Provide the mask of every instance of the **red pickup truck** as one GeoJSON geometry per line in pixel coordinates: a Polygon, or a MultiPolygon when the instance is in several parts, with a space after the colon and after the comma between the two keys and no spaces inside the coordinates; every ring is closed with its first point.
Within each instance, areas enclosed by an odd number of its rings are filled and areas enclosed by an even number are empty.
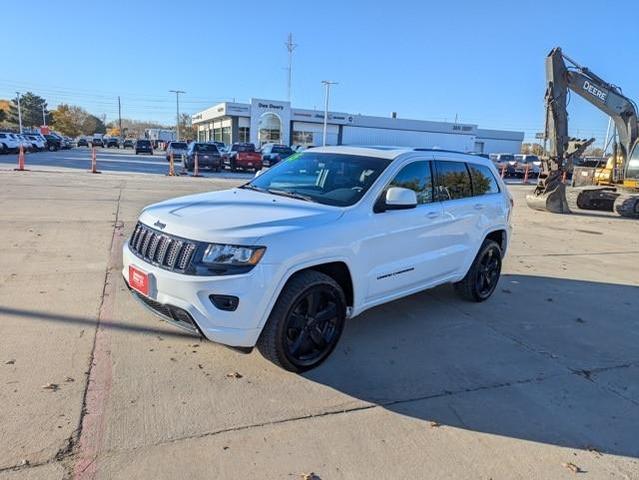
{"type": "Polygon", "coordinates": [[[255,150],[254,144],[250,143],[234,143],[228,152],[224,155],[223,162],[226,167],[231,169],[231,171],[237,171],[238,169],[247,170],[258,170],[262,168],[261,154],[255,150]]]}

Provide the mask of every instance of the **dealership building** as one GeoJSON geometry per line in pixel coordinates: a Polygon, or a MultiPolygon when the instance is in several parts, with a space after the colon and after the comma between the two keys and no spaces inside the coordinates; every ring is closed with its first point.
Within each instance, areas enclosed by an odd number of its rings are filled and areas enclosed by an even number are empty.
{"type": "MultiPolygon", "coordinates": [[[[327,145],[385,145],[448,149],[466,152],[488,153],[519,153],[525,132],[483,129],[474,124],[427,121],[396,118],[395,113],[388,117],[380,117],[329,111],[327,125],[327,145]]],[[[250,103],[223,102],[191,116],[199,141],[221,141],[227,144],[238,142],[250,142],[259,146],[266,143],[280,143],[288,145],[318,146],[322,144],[323,134],[324,111],[295,108],[288,102],[252,98],[250,103]]]]}

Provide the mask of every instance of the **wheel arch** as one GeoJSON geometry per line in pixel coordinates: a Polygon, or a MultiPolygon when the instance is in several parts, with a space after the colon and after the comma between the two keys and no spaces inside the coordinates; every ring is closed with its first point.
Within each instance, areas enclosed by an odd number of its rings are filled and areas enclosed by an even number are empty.
{"type": "Polygon", "coordinates": [[[500,247],[502,252],[502,258],[506,252],[508,239],[506,229],[496,229],[491,231],[490,231],[484,236],[484,240],[482,242],[488,239],[495,241],[500,247]]]}

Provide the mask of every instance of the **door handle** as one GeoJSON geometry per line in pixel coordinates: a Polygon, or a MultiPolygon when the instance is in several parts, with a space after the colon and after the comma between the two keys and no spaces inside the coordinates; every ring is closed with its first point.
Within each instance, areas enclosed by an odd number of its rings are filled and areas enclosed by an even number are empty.
{"type": "Polygon", "coordinates": [[[477,210],[481,210],[485,207],[481,204],[475,204],[474,207],[477,210]]]}
{"type": "Polygon", "coordinates": [[[439,213],[437,212],[431,212],[427,213],[426,217],[431,219],[435,218],[439,216],[439,213]]]}

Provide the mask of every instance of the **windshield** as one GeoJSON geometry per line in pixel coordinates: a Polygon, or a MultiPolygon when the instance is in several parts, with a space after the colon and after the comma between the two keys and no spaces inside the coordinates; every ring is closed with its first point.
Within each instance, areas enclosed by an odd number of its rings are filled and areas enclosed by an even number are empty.
{"type": "Polygon", "coordinates": [[[150,141],[148,140],[138,140],[138,142],[137,142],[139,146],[150,146],[150,141]]]}
{"type": "Polygon", "coordinates": [[[218,153],[218,150],[215,144],[195,144],[193,150],[197,152],[201,152],[218,153]]]}
{"type": "Polygon", "coordinates": [[[173,149],[186,149],[187,147],[186,143],[182,142],[172,142],[170,146],[173,149]]]}
{"type": "Polygon", "coordinates": [[[232,151],[241,152],[255,152],[255,148],[253,144],[248,144],[244,145],[233,145],[232,147],[232,151]]]}
{"type": "Polygon", "coordinates": [[[272,147],[271,152],[280,154],[289,155],[293,154],[293,150],[289,147],[276,145],[272,147]]]}
{"type": "Polygon", "coordinates": [[[311,201],[323,204],[337,206],[349,206],[354,204],[364,195],[386,167],[390,164],[390,160],[370,157],[340,154],[306,152],[294,154],[251,181],[245,188],[253,188],[270,192],[276,194],[293,194],[311,201]]]}

